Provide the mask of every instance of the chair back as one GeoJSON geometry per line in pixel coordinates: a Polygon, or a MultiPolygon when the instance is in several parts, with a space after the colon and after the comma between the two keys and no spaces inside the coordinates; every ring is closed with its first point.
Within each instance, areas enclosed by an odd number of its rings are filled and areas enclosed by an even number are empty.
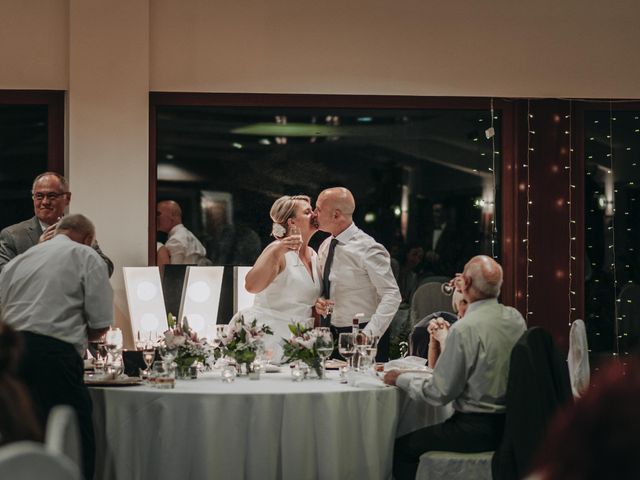
{"type": "Polygon", "coordinates": [[[82,476],[78,466],[66,457],[58,455],[47,450],[42,444],[26,441],[9,444],[0,448],[0,478],[4,479],[19,480],[45,479],[50,480],[81,480],[82,476]]]}
{"type": "Polygon", "coordinates": [[[451,301],[451,297],[442,293],[440,282],[430,282],[419,286],[414,293],[411,301],[410,316],[410,323],[412,328],[419,320],[434,312],[439,311],[453,312],[451,301]]]}
{"type": "Polygon", "coordinates": [[[548,423],[560,406],[573,400],[567,363],[557,350],[550,334],[540,327],[532,327],[523,334],[512,350],[506,392],[506,406],[505,429],[503,439],[492,460],[493,480],[508,480],[524,478],[529,472],[533,458],[536,453],[548,423]]]}
{"type": "Polygon", "coordinates": [[[75,411],[67,405],[58,405],[53,408],[48,417],[45,435],[45,445],[48,451],[57,455],[64,455],[80,468],[82,468],[82,459],[80,433],[77,417],[75,411]]]}
{"type": "Polygon", "coordinates": [[[585,325],[583,320],[577,319],[571,325],[569,341],[569,351],[567,361],[572,391],[574,398],[578,398],[585,393],[589,386],[590,378],[590,370],[586,330],[585,325]]]}

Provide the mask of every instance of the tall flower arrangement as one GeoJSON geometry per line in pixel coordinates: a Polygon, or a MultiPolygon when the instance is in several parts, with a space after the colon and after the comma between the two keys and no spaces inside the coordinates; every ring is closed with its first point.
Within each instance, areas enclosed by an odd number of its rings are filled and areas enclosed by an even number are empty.
{"type": "Polygon", "coordinates": [[[274,333],[268,325],[258,325],[257,318],[247,322],[241,314],[232,319],[228,325],[225,333],[222,338],[222,344],[223,354],[234,359],[237,364],[243,364],[248,365],[255,360],[257,351],[262,345],[263,336],[274,333]]]}
{"type": "Polygon", "coordinates": [[[165,348],[169,351],[175,352],[174,362],[178,365],[178,368],[183,369],[192,365],[196,362],[209,363],[213,360],[214,354],[214,350],[212,346],[207,343],[205,339],[200,339],[195,331],[190,328],[186,316],[183,321],[179,326],[172,314],[167,315],[169,329],[164,332],[164,338],[162,341],[165,348]]]}
{"type": "Polygon", "coordinates": [[[288,325],[293,337],[286,339],[283,344],[284,362],[289,363],[293,361],[302,361],[315,371],[319,378],[323,378],[322,358],[318,352],[318,348],[326,348],[333,347],[332,335],[328,332],[309,328],[302,324],[298,323],[288,325]]]}

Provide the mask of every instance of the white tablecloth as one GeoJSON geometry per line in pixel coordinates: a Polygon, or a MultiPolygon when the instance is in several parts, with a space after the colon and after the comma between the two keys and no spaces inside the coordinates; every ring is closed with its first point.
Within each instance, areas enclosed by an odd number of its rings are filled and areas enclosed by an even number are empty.
{"type": "Polygon", "coordinates": [[[175,390],[160,390],[145,386],[90,389],[94,405],[98,478],[123,480],[130,479],[293,479],[391,479],[393,444],[396,436],[442,420],[451,414],[450,407],[439,409],[412,402],[397,387],[363,389],[340,384],[334,372],[325,380],[309,380],[294,384],[287,373],[264,374],[259,382],[241,378],[230,384],[223,383],[218,376],[178,381],[175,390]]]}

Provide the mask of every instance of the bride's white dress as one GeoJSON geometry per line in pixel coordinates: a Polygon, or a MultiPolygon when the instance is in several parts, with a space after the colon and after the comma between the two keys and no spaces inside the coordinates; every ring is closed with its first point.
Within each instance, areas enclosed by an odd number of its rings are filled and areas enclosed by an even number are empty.
{"type": "Polygon", "coordinates": [[[273,350],[272,362],[279,363],[282,357],[281,339],[290,337],[290,332],[288,326],[291,322],[306,323],[312,316],[312,308],[321,293],[322,286],[317,269],[317,255],[314,250],[311,259],[311,274],[300,260],[298,261],[297,252],[291,250],[284,255],[286,264],[284,269],[276,277],[269,286],[255,296],[253,306],[241,312],[246,322],[257,318],[259,324],[268,324],[273,331],[273,335],[265,337],[265,348],[273,350]]]}

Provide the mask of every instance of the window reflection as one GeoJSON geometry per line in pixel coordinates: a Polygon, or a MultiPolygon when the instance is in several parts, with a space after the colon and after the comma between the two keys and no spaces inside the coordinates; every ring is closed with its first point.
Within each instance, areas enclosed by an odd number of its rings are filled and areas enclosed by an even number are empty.
{"type": "Polygon", "coordinates": [[[47,170],[48,150],[48,106],[42,105],[0,104],[0,201],[4,207],[0,209],[0,229],[27,219],[33,216],[33,203],[31,197],[31,189],[33,180],[38,174],[47,170]]]}
{"type": "MultiPolygon", "coordinates": [[[[357,206],[353,221],[390,250],[398,277],[403,272],[408,298],[411,288],[428,278],[450,277],[461,269],[465,261],[474,254],[492,252],[492,240],[497,256],[499,252],[497,231],[493,232],[492,223],[498,219],[499,171],[492,171],[492,145],[484,133],[491,123],[490,111],[430,109],[272,108],[194,106],[158,106],[157,111],[157,200],[174,199],[182,205],[184,224],[194,232],[206,247],[208,258],[216,265],[251,265],[270,240],[271,223],[268,213],[274,200],[284,194],[308,194],[314,199],[323,188],[339,185],[347,186],[355,195],[357,206]]],[[[500,119],[497,115],[493,122],[497,133],[496,145],[500,145],[500,119]]],[[[325,236],[318,232],[310,245],[316,249],[325,236]]],[[[501,164],[498,151],[495,164],[501,164]]]]}
{"type": "Polygon", "coordinates": [[[585,305],[589,346],[593,352],[612,352],[627,353],[637,348],[640,338],[640,267],[637,254],[640,250],[640,231],[637,227],[640,223],[640,195],[637,188],[640,183],[640,170],[638,154],[640,150],[640,111],[615,111],[610,115],[609,111],[587,111],[585,115],[585,305]]]}

